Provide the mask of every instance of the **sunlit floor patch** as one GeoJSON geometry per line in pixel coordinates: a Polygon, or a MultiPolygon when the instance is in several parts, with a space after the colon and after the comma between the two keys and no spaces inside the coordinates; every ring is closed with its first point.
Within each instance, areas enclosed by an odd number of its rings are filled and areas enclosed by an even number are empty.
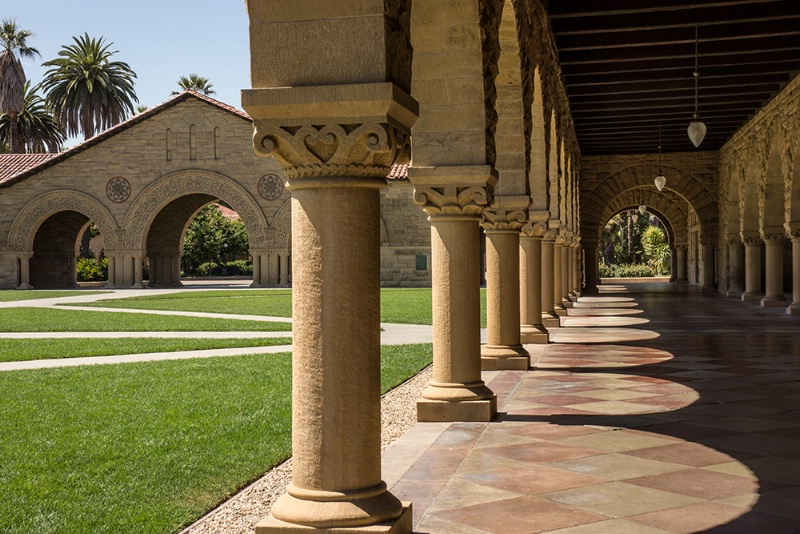
{"type": "Polygon", "coordinates": [[[576,328],[571,328],[567,327],[554,330],[550,335],[550,340],[554,343],[617,343],[641,341],[653,339],[660,337],[658,333],[652,330],[618,327],[576,328]]]}

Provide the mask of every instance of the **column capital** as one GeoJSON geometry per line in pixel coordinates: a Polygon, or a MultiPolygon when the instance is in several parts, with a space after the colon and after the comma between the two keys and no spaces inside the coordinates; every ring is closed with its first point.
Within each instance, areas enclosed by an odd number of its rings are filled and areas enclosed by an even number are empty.
{"type": "Polygon", "coordinates": [[[545,222],[537,222],[529,220],[521,229],[522,237],[531,238],[543,238],[547,232],[547,226],[545,222]]]}
{"type": "Polygon", "coordinates": [[[516,196],[505,195],[501,196],[495,196],[490,207],[483,211],[481,225],[487,233],[494,232],[519,232],[523,226],[527,221],[527,209],[530,204],[530,199],[527,195],[523,196],[516,196]]]}
{"type": "Polygon", "coordinates": [[[727,237],[727,241],[728,245],[733,246],[742,246],[742,241],[741,237],[739,233],[729,233],[727,237]]]}
{"type": "Polygon", "coordinates": [[[747,247],[760,246],[763,240],[760,236],[747,235],[742,237],[742,243],[747,247]]]}
{"type": "Polygon", "coordinates": [[[800,238],[800,221],[792,221],[794,222],[785,223],[784,226],[788,237],[793,241],[800,238]]]}
{"type": "Polygon", "coordinates": [[[684,243],[676,243],[674,246],[676,250],[684,251],[684,252],[688,250],[688,244],[684,243]]]}
{"type": "Polygon", "coordinates": [[[472,218],[479,219],[493,200],[493,191],[498,179],[498,172],[490,166],[475,165],[471,166],[412,167],[408,169],[409,179],[414,187],[413,199],[432,218],[472,218]]]}
{"type": "Polygon", "coordinates": [[[766,242],[780,242],[784,241],[787,237],[786,231],[784,227],[778,226],[762,227],[760,232],[762,239],[766,242]]]}
{"type": "Polygon", "coordinates": [[[260,156],[271,156],[281,165],[293,189],[314,185],[302,183],[299,179],[332,177],[385,178],[391,167],[408,148],[410,131],[418,115],[418,103],[394,84],[386,82],[347,85],[262,88],[242,91],[242,105],[253,119],[255,130],[253,140],[255,151],[260,156]]]}

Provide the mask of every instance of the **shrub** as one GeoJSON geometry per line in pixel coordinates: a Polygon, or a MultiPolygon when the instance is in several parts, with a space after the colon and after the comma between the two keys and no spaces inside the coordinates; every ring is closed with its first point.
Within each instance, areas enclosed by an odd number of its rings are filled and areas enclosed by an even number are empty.
{"type": "Polygon", "coordinates": [[[108,280],[108,259],[104,258],[98,262],[92,258],[77,258],[77,280],[80,282],[103,281],[108,280]]]}

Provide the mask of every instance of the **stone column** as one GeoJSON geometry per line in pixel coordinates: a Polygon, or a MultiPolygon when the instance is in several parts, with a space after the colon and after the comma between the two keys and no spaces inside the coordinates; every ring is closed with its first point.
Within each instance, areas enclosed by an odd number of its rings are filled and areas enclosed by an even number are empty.
{"type": "Polygon", "coordinates": [[[572,277],[572,271],[573,273],[571,257],[572,243],[571,236],[566,238],[561,250],[561,269],[562,273],[561,280],[561,304],[565,309],[572,308],[573,303],[570,297],[572,277]]]}
{"type": "Polygon", "coordinates": [[[563,297],[563,276],[564,272],[562,266],[562,253],[564,246],[565,237],[559,234],[554,241],[553,264],[553,287],[552,295],[554,312],[559,316],[566,316],[566,309],[562,303],[563,297]]]}
{"type": "Polygon", "coordinates": [[[414,187],[414,199],[428,214],[432,230],[433,346],[434,378],[417,403],[418,421],[490,421],[496,413],[496,397],[481,379],[479,287],[480,251],[478,224],[491,198],[497,175],[490,166],[409,167],[409,178],[414,187]]]}
{"type": "Polygon", "coordinates": [[[582,294],[598,294],[597,282],[598,274],[598,266],[597,253],[598,241],[592,241],[582,237],[582,246],[584,253],[585,285],[582,294]]]}
{"type": "Polygon", "coordinates": [[[113,288],[117,287],[117,276],[116,267],[117,259],[116,255],[109,252],[107,252],[106,257],[108,260],[107,271],[107,275],[108,279],[105,288],[113,288]]]}
{"type": "Polygon", "coordinates": [[[678,266],[677,257],[677,247],[671,245],[670,250],[670,272],[671,272],[669,281],[675,283],[678,277],[677,274],[677,264],[678,266]]]}
{"type": "Polygon", "coordinates": [[[144,288],[143,275],[143,263],[142,265],[144,254],[140,254],[133,255],[133,259],[134,279],[133,288],[144,288]]]}
{"type": "Polygon", "coordinates": [[[704,240],[701,245],[702,251],[702,279],[701,290],[707,291],[714,290],[715,286],[715,241],[710,239],[708,240],[704,240]]]}
{"type": "Polygon", "coordinates": [[[744,301],[759,301],[765,296],[761,290],[761,238],[753,235],[746,235],[742,240],[745,246],[745,291],[740,298],[744,301]]]}
{"type": "Polygon", "coordinates": [[[729,286],[726,294],[729,297],[740,298],[744,290],[744,251],[741,240],[738,234],[729,235],[728,243],[729,251],[729,286]]]}
{"type": "Polygon", "coordinates": [[[791,238],[792,246],[792,279],[793,295],[792,302],[787,308],[786,313],[792,315],[800,315],[800,231],[790,229],[789,234],[791,238]]]}
{"type": "Polygon", "coordinates": [[[687,269],[687,258],[688,244],[676,244],[675,248],[676,252],[676,283],[681,284],[688,284],[687,269]]]}
{"type": "Polygon", "coordinates": [[[482,226],[486,235],[487,289],[487,344],[481,348],[481,362],[483,370],[527,370],[530,366],[530,354],[521,344],[520,329],[520,231],[527,218],[527,209],[530,203],[530,198],[526,196],[496,196],[491,207],[483,213],[482,226]]]}
{"type": "Polygon", "coordinates": [[[253,268],[253,280],[250,287],[262,287],[261,282],[261,258],[260,254],[254,251],[251,251],[252,262],[253,268]]]}
{"type": "Polygon", "coordinates": [[[546,231],[546,225],[540,222],[536,223],[530,222],[523,226],[520,241],[520,300],[521,342],[526,343],[545,344],[549,343],[549,334],[542,323],[542,237],[546,231]]]}
{"type": "Polygon", "coordinates": [[[760,302],[762,307],[786,307],[788,303],[784,295],[783,278],[783,251],[786,238],[784,231],[764,232],[764,240],[766,248],[766,279],[765,283],[766,287],[766,293],[760,302]]]}
{"type": "Polygon", "coordinates": [[[80,287],[77,281],[77,257],[73,255],[67,256],[67,286],[74,288],[80,287]]]}
{"type": "Polygon", "coordinates": [[[580,295],[581,291],[581,265],[582,263],[580,255],[581,251],[580,244],[580,237],[574,237],[572,246],[570,250],[571,256],[571,285],[570,296],[571,300],[576,301],[580,295]]]}
{"type": "Polygon", "coordinates": [[[557,234],[557,230],[549,229],[543,237],[542,244],[542,322],[545,328],[556,328],[560,327],[560,317],[555,313],[554,304],[554,294],[555,276],[554,272],[555,240],[557,234]]]}
{"type": "Polygon", "coordinates": [[[34,289],[30,282],[30,260],[34,254],[17,254],[19,264],[20,284],[17,289],[24,290],[34,289]]]}
{"type": "MultiPolygon", "coordinates": [[[[380,348],[380,281],[379,188],[385,186],[385,176],[405,146],[417,112],[416,102],[391,82],[262,88],[243,91],[243,106],[255,122],[254,146],[258,155],[274,157],[285,171],[292,196],[292,250],[294,254],[292,420],[293,477],[286,493],[272,506],[271,515],[256,525],[255,534],[301,533],[335,529],[342,532],[411,532],[411,510],[389,492],[381,477],[380,348]]],[[[357,37],[385,31],[383,3],[376,15],[294,24],[288,30],[284,24],[254,24],[254,19],[288,12],[273,9],[267,1],[247,3],[251,19],[251,52],[266,62],[276,56],[270,38],[309,38],[317,32],[326,33],[324,43],[331,43],[327,30],[344,31],[336,24],[347,22],[347,42],[358,42],[358,61],[375,66],[361,54],[371,54],[371,46],[357,37]]],[[[313,13],[318,5],[306,3],[307,12],[295,6],[293,13],[313,13]]],[[[281,63],[281,69],[307,68],[305,59],[301,65],[281,63]]],[[[264,73],[252,76],[254,87],[264,73]]],[[[338,65],[331,56],[325,60],[338,65]]]]}
{"type": "Polygon", "coordinates": [[[285,287],[289,287],[289,252],[285,250],[280,252],[280,286],[285,287]]]}
{"type": "Polygon", "coordinates": [[[268,277],[267,281],[268,285],[274,286],[279,284],[279,265],[280,265],[278,252],[274,251],[270,251],[268,254],[268,277]]]}

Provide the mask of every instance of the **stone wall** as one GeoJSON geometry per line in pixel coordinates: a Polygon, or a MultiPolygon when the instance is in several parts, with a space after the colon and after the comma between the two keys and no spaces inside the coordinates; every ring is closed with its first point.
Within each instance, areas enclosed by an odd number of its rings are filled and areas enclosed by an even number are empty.
{"type": "Polygon", "coordinates": [[[390,180],[388,187],[383,190],[381,200],[381,218],[386,231],[381,250],[381,282],[384,287],[431,287],[431,230],[425,212],[412,201],[413,186],[406,180],[390,180]]]}

